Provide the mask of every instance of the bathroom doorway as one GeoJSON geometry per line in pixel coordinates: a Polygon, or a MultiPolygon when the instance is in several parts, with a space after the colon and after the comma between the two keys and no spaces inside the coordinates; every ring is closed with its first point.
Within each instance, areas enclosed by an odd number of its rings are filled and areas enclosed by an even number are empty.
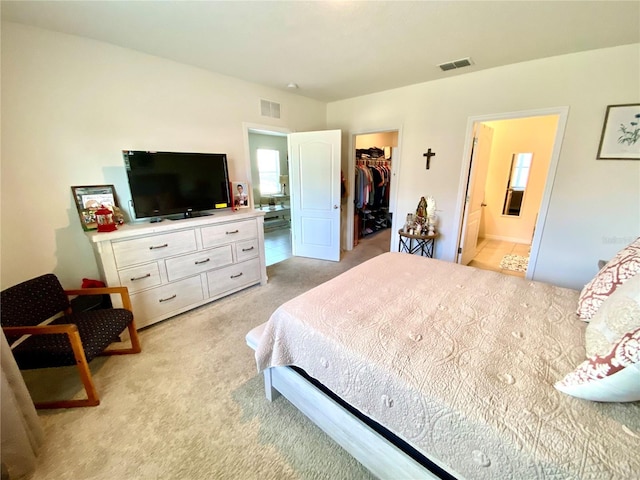
{"type": "Polygon", "coordinates": [[[568,111],[568,107],[561,108],[473,118],[469,120],[469,138],[466,150],[468,160],[461,180],[463,196],[460,201],[460,226],[458,240],[458,263],[505,272],[509,270],[530,279],[535,269],[541,231],[546,214],[568,111]],[[513,183],[515,174],[520,173],[520,154],[525,154],[529,160],[525,187],[513,183]],[[515,196],[519,197],[518,209],[509,209],[510,201],[515,196]]]}

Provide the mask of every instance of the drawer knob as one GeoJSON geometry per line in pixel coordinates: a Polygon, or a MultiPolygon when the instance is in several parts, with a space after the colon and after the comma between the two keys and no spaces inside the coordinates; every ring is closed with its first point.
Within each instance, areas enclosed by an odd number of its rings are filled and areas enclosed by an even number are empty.
{"type": "Polygon", "coordinates": [[[209,262],[210,260],[210,258],[207,258],[207,259],[199,261],[195,261],[195,265],[203,264],[209,262]]]}
{"type": "Polygon", "coordinates": [[[240,232],[239,231],[237,228],[236,230],[228,232],[230,231],[227,231],[226,233],[227,235],[231,234],[235,234],[240,232]]]}
{"type": "Polygon", "coordinates": [[[150,277],[151,275],[150,273],[146,273],[148,274],[142,276],[136,277],[134,277],[130,278],[130,281],[135,281],[150,277]]]}
{"type": "Polygon", "coordinates": [[[244,274],[242,272],[236,275],[231,275],[230,278],[233,279],[240,277],[244,274]]]}
{"type": "Polygon", "coordinates": [[[254,246],[253,246],[249,248],[243,248],[242,250],[243,252],[250,251],[254,249],[254,246]]]}
{"type": "Polygon", "coordinates": [[[159,299],[160,304],[161,303],[164,302],[169,301],[176,298],[177,296],[177,294],[175,294],[172,296],[167,298],[161,299],[159,299]]]}
{"type": "Polygon", "coordinates": [[[150,250],[164,248],[168,247],[168,244],[166,243],[162,245],[152,246],[149,247],[150,250]]]}

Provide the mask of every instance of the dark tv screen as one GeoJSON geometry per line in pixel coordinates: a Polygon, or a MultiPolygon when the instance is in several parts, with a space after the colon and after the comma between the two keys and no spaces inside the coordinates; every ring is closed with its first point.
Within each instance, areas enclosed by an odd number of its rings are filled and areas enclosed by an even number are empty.
{"type": "Polygon", "coordinates": [[[187,217],[195,213],[211,210],[231,207],[227,161],[226,154],[137,151],[124,150],[123,154],[136,218],[143,218],[182,214],[187,217]]]}

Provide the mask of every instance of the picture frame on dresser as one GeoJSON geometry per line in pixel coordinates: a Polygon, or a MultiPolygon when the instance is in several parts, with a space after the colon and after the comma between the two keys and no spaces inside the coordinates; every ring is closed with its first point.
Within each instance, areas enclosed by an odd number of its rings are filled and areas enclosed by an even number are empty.
{"type": "Polygon", "coordinates": [[[233,199],[233,206],[234,210],[249,208],[250,204],[249,193],[249,187],[248,182],[244,181],[231,181],[231,192],[233,199]]]}
{"type": "Polygon", "coordinates": [[[97,226],[95,212],[103,205],[113,211],[119,210],[115,189],[113,185],[92,185],[90,186],[72,186],[71,188],[82,227],[86,231],[96,230],[97,226]]]}

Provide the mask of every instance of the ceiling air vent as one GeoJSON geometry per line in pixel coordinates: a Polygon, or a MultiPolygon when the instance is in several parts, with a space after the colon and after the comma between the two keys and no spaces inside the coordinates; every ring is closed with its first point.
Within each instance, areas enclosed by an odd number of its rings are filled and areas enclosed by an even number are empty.
{"type": "Polygon", "coordinates": [[[465,58],[441,64],[439,66],[442,71],[446,71],[469,66],[474,64],[470,57],[465,58]]]}
{"type": "Polygon", "coordinates": [[[260,106],[261,115],[274,118],[280,118],[280,104],[275,102],[270,101],[261,99],[260,106]]]}

